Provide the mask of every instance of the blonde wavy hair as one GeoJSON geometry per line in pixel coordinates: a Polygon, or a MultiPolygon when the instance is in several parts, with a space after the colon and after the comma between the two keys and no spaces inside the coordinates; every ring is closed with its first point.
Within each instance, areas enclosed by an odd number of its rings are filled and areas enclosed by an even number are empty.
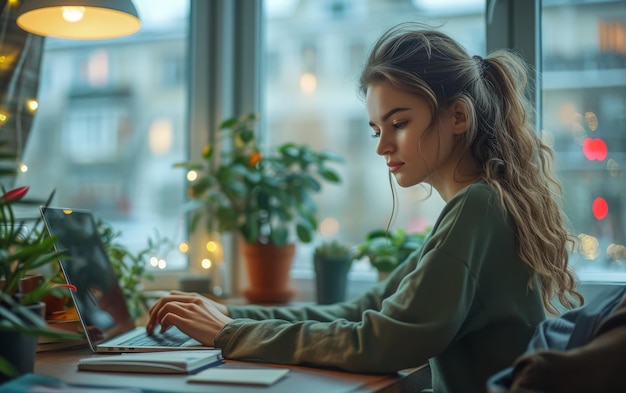
{"type": "Polygon", "coordinates": [[[560,184],[553,170],[553,151],[539,137],[533,124],[534,113],[527,97],[528,68],[522,58],[513,52],[502,50],[495,51],[485,58],[470,56],[464,48],[448,36],[436,30],[412,23],[403,23],[386,31],[373,46],[359,81],[359,92],[365,97],[370,83],[383,81],[426,99],[430,105],[434,125],[443,109],[460,100],[467,109],[469,129],[464,133],[463,148],[482,165],[481,178],[499,192],[501,202],[516,224],[517,252],[530,269],[529,288],[538,279],[545,308],[550,314],[559,314],[552,300],[557,298],[564,307],[571,308],[584,303],[583,297],[576,289],[577,282],[569,264],[569,247],[573,245],[574,239],[567,230],[567,220],[562,211],[562,193],[560,184]]]}

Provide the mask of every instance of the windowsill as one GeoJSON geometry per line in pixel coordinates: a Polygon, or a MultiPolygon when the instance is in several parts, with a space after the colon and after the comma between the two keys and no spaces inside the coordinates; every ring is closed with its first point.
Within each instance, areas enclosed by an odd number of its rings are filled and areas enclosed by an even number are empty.
{"type": "Polygon", "coordinates": [[[626,284],[626,272],[620,271],[600,271],[602,270],[594,271],[590,270],[588,271],[578,271],[577,276],[580,283],[585,284],[594,284],[615,285],[613,284],[621,285],[626,284]]]}
{"type": "MultiPolygon", "coordinates": [[[[291,284],[296,291],[293,301],[298,302],[313,302],[316,300],[315,285],[315,273],[312,271],[294,269],[291,273],[291,284]]],[[[154,280],[144,282],[144,290],[152,292],[167,291],[180,288],[180,278],[190,275],[188,271],[172,271],[168,272],[153,272],[154,280]]],[[[354,298],[360,295],[377,282],[378,279],[376,271],[351,271],[348,276],[347,294],[346,299],[354,298]]]]}

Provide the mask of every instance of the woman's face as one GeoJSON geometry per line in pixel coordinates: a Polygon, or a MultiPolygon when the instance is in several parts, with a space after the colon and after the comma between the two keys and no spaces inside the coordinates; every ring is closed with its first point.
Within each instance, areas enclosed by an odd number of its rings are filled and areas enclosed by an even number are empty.
{"type": "Polygon", "coordinates": [[[424,98],[404,91],[385,82],[377,82],[369,85],[366,97],[366,104],[371,126],[379,141],[375,152],[385,158],[388,167],[400,186],[409,187],[422,182],[429,182],[445,198],[444,192],[449,182],[454,180],[455,165],[459,162],[454,158],[456,135],[454,110],[445,110],[440,119],[431,127],[432,118],[429,104],[424,98]]]}

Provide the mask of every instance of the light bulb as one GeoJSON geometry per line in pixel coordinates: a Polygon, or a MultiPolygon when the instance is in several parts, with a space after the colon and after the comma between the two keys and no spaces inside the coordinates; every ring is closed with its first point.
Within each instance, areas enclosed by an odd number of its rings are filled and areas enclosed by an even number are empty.
{"type": "Polygon", "coordinates": [[[63,18],[68,22],[73,23],[78,22],[83,19],[85,11],[85,7],[79,6],[64,6],[62,8],[63,18]]]}
{"type": "Polygon", "coordinates": [[[33,113],[38,109],[38,101],[35,99],[30,99],[26,101],[26,103],[27,107],[30,112],[33,113]]]}

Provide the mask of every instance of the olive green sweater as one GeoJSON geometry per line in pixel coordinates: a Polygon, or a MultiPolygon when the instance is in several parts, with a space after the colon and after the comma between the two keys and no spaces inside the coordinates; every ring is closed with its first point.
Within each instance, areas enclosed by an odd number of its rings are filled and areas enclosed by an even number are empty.
{"type": "Polygon", "coordinates": [[[222,348],[224,357],[231,359],[259,359],[267,362],[332,367],[360,373],[387,373],[422,365],[429,360],[433,377],[433,388],[436,393],[461,393],[485,392],[487,377],[511,364],[524,350],[537,324],[546,317],[539,292],[528,288],[528,269],[516,253],[516,242],[511,220],[506,218],[495,191],[483,182],[477,182],[463,189],[447,203],[421,250],[415,252],[383,282],[377,284],[358,299],[337,304],[284,307],[230,306],[229,311],[235,320],[223,328],[215,339],[216,346],[222,348]]]}

